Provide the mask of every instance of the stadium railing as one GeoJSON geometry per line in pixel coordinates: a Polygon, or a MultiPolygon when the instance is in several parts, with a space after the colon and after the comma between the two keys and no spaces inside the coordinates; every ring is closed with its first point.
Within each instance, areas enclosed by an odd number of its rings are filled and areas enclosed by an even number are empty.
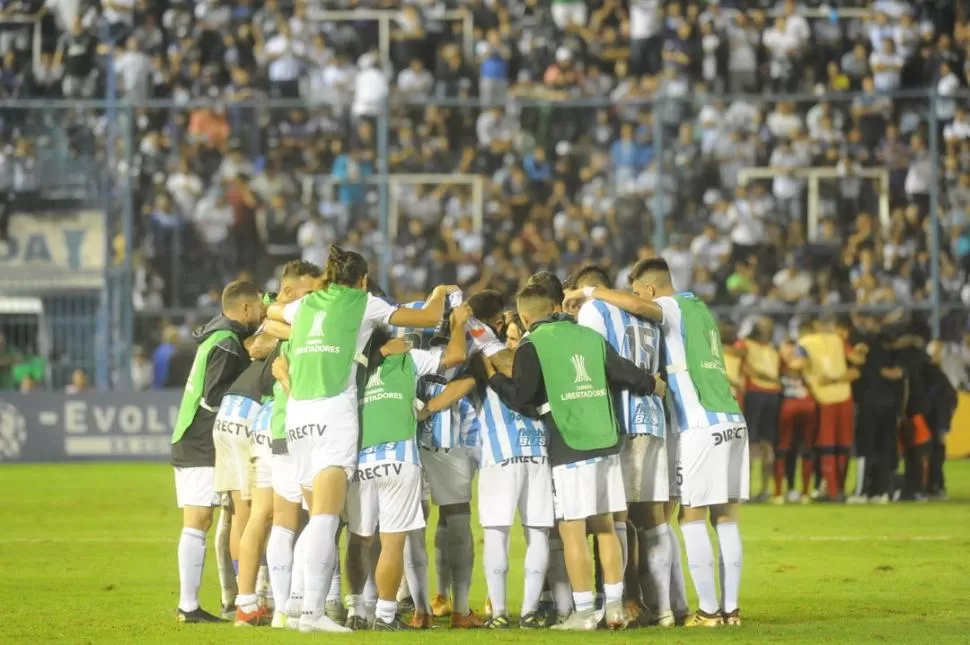
{"type": "MultiPolygon", "coordinates": [[[[180,152],[186,150],[191,111],[214,105],[201,100],[180,106],[164,101],[124,102],[119,101],[40,101],[0,102],[0,120],[7,135],[17,132],[39,173],[31,186],[14,185],[11,167],[20,153],[5,153],[0,164],[0,181],[6,197],[0,209],[0,289],[0,328],[10,345],[43,353],[51,368],[49,387],[63,387],[75,367],[85,368],[100,389],[127,389],[135,345],[150,350],[158,340],[159,325],[201,316],[196,297],[222,278],[197,262],[184,224],[176,235],[152,240],[154,256],[177,260],[146,277],[146,232],[151,228],[150,206],[155,187],[173,172],[180,152]],[[154,124],[169,123],[161,146],[169,151],[157,158],[146,152],[137,124],[145,116],[154,124]],[[165,283],[160,298],[149,297],[153,275],[165,283]],[[35,298],[31,305],[15,299],[35,298]]],[[[858,93],[790,95],[779,93],[738,96],[694,93],[675,98],[648,87],[597,100],[512,91],[507,101],[484,102],[455,98],[404,99],[394,94],[371,122],[375,163],[365,183],[365,214],[373,218],[388,244],[376,262],[384,284],[399,251],[393,243],[401,220],[400,187],[407,185],[433,186],[461,182],[471,187],[470,204],[478,228],[487,221],[492,190],[488,178],[444,165],[425,175],[391,163],[403,122],[423,118],[430,108],[463,122],[462,141],[449,141],[452,151],[469,148],[478,156],[486,147],[475,132],[480,111],[497,108],[511,142],[502,151],[520,161],[538,147],[546,151],[551,164],[560,159],[573,171],[589,168],[588,204],[605,199],[616,209],[627,254],[649,240],[657,249],[666,246],[670,233],[691,234],[703,220],[712,188],[731,198],[730,175],[772,192],[769,129],[778,125],[770,115],[779,103],[790,103],[802,120],[823,101],[848,125],[854,104],[870,100],[858,93]],[[754,149],[754,161],[729,155],[730,146],[705,155],[711,128],[753,112],[766,122],[746,135],[754,149]],[[645,153],[630,162],[610,154],[622,122],[631,123],[645,153]]],[[[296,110],[329,127],[297,132],[321,145],[339,139],[345,150],[356,144],[356,123],[343,107],[296,101],[224,102],[231,132],[226,144],[249,174],[257,173],[266,159],[291,145],[278,126],[296,110]]],[[[859,211],[878,213],[884,229],[887,204],[892,212],[907,196],[898,194],[898,172],[878,160],[865,162],[862,174],[874,176],[853,197],[834,161],[804,165],[798,172],[810,176],[798,205],[808,222],[835,216],[848,226],[859,211]]],[[[928,237],[932,273],[930,298],[920,295],[902,306],[927,320],[932,333],[954,335],[967,315],[961,301],[939,288],[942,252],[953,240],[955,218],[944,212],[944,179],[938,164],[930,164],[928,237]]],[[[894,93],[891,118],[907,138],[917,131],[925,134],[929,159],[942,159],[936,91],[894,93]]],[[[296,177],[300,204],[304,211],[326,212],[343,180],[322,167],[296,177]]],[[[876,150],[886,127],[863,131],[859,149],[876,150]]],[[[281,172],[296,175],[283,156],[281,172]]],[[[426,143],[422,128],[414,146],[426,143]]],[[[955,98],[968,104],[970,93],[955,98]]]]}

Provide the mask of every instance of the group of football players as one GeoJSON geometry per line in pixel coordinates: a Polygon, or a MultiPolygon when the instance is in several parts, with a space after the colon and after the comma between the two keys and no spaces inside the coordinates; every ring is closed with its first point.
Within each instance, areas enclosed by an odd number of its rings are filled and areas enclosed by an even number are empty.
{"type": "Polygon", "coordinates": [[[177,501],[184,514],[178,552],[180,591],[177,619],[189,623],[231,620],[238,626],[269,625],[309,632],[429,629],[437,616],[449,615],[452,628],[511,628],[507,589],[511,532],[517,515],[525,537],[524,589],[515,627],[578,630],[645,625],[703,627],[740,624],[738,601],[743,557],[736,505],[748,498],[748,431],[729,378],[717,322],[701,299],[675,291],[663,259],[641,260],[630,271],[630,291],[610,290],[611,279],[601,267],[585,266],[562,284],[552,272],[538,272],[518,293],[512,310],[494,290],[463,295],[455,286],[438,286],[423,302],[393,305],[368,276],[367,261],[358,254],[332,246],[325,268],[299,261],[285,265],[278,294],[264,294],[251,282],[231,282],[223,292],[222,312],[195,333],[198,348],[171,439],[177,501]],[[198,604],[208,531],[220,506],[216,547],[223,606],[222,617],[208,613],[198,604]],[[475,559],[471,504],[477,498],[489,606],[481,617],[468,605],[475,559]],[[426,528],[431,503],[439,508],[433,543],[437,593],[431,594],[426,528]],[[700,605],[689,613],[681,561],[681,539],[700,605]],[[708,528],[713,525],[719,547],[716,560],[708,528]]]}

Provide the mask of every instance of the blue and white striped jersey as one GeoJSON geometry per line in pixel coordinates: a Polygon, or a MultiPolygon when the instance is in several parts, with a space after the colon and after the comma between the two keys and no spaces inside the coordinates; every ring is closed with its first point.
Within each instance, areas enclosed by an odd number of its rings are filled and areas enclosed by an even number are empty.
{"type": "MultiPolygon", "coordinates": [[[[383,462],[402,462],[420,465],[417,437],[407,440],[374,445],[360,451],[358,457],[358,464],[373,464],[383,462]]],[[[411,349],[410,355],[414,363],[416,380],[415,387],[419,386],[420,378],[429,374],[433,374],[437,371],[440,361],[442,352],[438,350],[431,350],[411,349]]]]}
{"type": "Polygon", "coordinates": [[[250,430],[251,435],[259,433],[269,435],[273,406],[273,401],[272,399],[261,405],[252,423],[250,430]]]}
{"type": "Polygon", "coordinates": [[[481,438],[481,466],[498,464],[515,457],[547,457],[548,435],[542,422],[522,415],[508,408],[491,388],[486,388],[481,411],[479,415],[481,438]]]}
{"type": "MultiPolygon", "coordinates": [[[[661,363],[661,333],[658,327],[650,321],[643,320],[610,304],[597,300],[590,300],[581,307],[577,317],[578,323],[597,331],[621,356],[652,373],[658,373],[661,363]]],[[[664,438],[666,424],[662,398],[653,395],[637,396],[625,390],[621,394],[621,430],[630,435],[648,435],[664,438]]]]}
{"type": "MultiPolygon", "coordinates": [[[[433,415],[424,421],[419,429],[421,446],[431,449],[450,449],[455,447],[477,445],[478,424],[475,403],[466,397],[450,408],[433,415]]],[[[420,386],[419,395],[423,400],[428,401],[441,393],[445,386],[462,372],[465,366],[458,366],[438,373],[440,378],[433,381],[427,380],[420,386]]],[[[428,349],[433,335],[432,330],[400,328],[395,328],[396,336],[408,339],[414,347],[428,349]]],[[[422,309],[426,303],[420,301],[404,304],[406,308],[422,309]]]]}
{"type": "Polygon", "coordinates": [[[260,407],[260,403],[248,397],[234,394],[230,394],[223,397],[218,412],[218,417],[224,420],[243,420],[251,422],[259,411],[260,407]]]}

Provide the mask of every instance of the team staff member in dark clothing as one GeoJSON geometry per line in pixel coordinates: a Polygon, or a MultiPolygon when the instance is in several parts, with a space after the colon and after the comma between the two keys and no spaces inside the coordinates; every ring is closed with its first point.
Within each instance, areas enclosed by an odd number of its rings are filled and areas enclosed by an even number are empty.
{"type": "Polygon", "coordinates": [[[922,498],[925,494],[928,486],[929,462],[932,434],[926,419],[931,415],[927,393],[927,384],[923,377],[927,361],[924,339],[906,330],[902,330],[902,334],[897,334],[893,346],[899,357],[900,363],[906,373],[907,383],[907,401],[906,418],[902,428],[902,443],[905,473],[902,498],[910,500],[922,498]]]}
{"type": "Polygon", "coordinates": [[[517,410],[531,405],[539,410],[549,436],[549,459],[553,468],[556,514],[565,552],[567,566],[576,612],[557,628],[569,630],[595,630],[598,620],[594,605],[592,563],[586,540],[587,528],[596,536],[604,574],[607,625],[620,628],[628,623],[623,605],[623,572],[619,542],[614,532],[612,513],[627,510],[619,458],[620,443],[613,389],[627,389],[639,395],[664,394],[665,382],[619,356],[596,331],[577,325],[571,317],[553,313],[557,304],[542,286],[535,285],[524,288],[516,297],[519,316],[530,331],[515,352],[511,379],[496,371],[489,361],[485,360],[489,384],[507,406],[517,410]]]}
{"type": "Polygon", "coordinates": [[[201,609],[198,603],[198,590],[201,583],[205,552],[205,535],[212,521],[213,507],[219,503],[215,490],[215,451],[212,432],[217,410],[230,386],[251,362],[242,344],[260,324],[264,311],[260,290],[251,282],[237,281],[226,286],[222,295],[222,312],[193,334],[199,346],[184,392],[172,438],[172,464],[175,468],[177,503],[183,510],[183,527],[178,550],[180,586],[180,597],[177,617],[180,622],[213,622],[221,620],[201,609]]]}
{"type": "Polygon", "coordinates": [[[858,464],[864,469],[863,483],[854,501],[862,501],[867,497],[879,503],[887,503],[892,493],[893,479],[897,462],[897,431],[904,411],[906,382],[905,373],[899,362],[899,355],[891,347],[891,334],[886,330],[879,328],[880,323],[873,319],[866,319],[868,353],[856,387],[859,423],[857,440],[858,464]]]}
{"type": "Polygon", "coordinates": [[[930,456],[928,493],[933,497],[946,499],[946,490],[943,469],[946,451],[946,436],[949,432],[958,400],[956,390],[940,366],[942,358],[943,344],[939,341],[930,341],[927,351],[928,359],[924,367],[923,379],[925,383],[928,401],[927,406],[927,422],[933,437],[930,456]]]}

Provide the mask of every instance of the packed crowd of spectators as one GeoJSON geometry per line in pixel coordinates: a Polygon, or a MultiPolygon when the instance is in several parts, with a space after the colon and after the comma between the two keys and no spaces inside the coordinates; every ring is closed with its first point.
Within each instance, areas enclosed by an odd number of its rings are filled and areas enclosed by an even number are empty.
{"type": "Polygon", "coordinates": [[[678,288],[691,289],[715,304],[766,305],[925,301],[930,294],[930,188],[935,172],[940,182],[941,294],[957,302],[970,262],[970,97],[968,86],[970,27],[960,3],[914,0],[861,2],[593,0],[323,0],[161,1],[21,0],[1,3],[0,21],[27,14],[41,21],[39,54],[34,55],[31,21],[4,22],[0,32],[0,92],[4,98],[98,98],[112,93],[133,107],[31,110],[1,109],[0,189],[42,197],[41,148],[104,168],[117,181],[134,183],[136,307],[146,312],[164,307],[213,305],[213,290],[243,270],[271,283],[276,267],[297,255],[319,263],[334,239],[360,251],[391,276],[389,288],[401,300],[416,298],[434,283],[489,284],[511,293],[536,267],[552,268],[563,275],[585,261],[603,262],[619,276],[637,257],[660,252],[672,264],[678,288]],[[471,188],[464,184],[392,185],[400,219],[395,240],[384,236],[377,179],[385,166],[390,173],[470,174],[485,177],[483,227],[476,226],[471,188]],[[821,182],[817,231],[807,230],[807,182],[796,170],[813,166],[839,167],[842,177],[821,182]],[[390,12],[388,57],[381,57],[378,21],[334,19],[322,10],[383,9],[390,12]],[[857,176],[859,168],[889,169],[890,222],[879,220],[880,184],[857,176]],[[738,171],[753,165],[793,171],[744,185],[738,171]],[[455,9],[471,13],[474,27],[469,44],[455,9]],[[665,249],[652,247],[658,226],[664,228],[665,249]],[[382,158],[380,142],[386,125],[388,154],[382,158]],[[134,150],[124,147],[130,129],[134,150]]]}

